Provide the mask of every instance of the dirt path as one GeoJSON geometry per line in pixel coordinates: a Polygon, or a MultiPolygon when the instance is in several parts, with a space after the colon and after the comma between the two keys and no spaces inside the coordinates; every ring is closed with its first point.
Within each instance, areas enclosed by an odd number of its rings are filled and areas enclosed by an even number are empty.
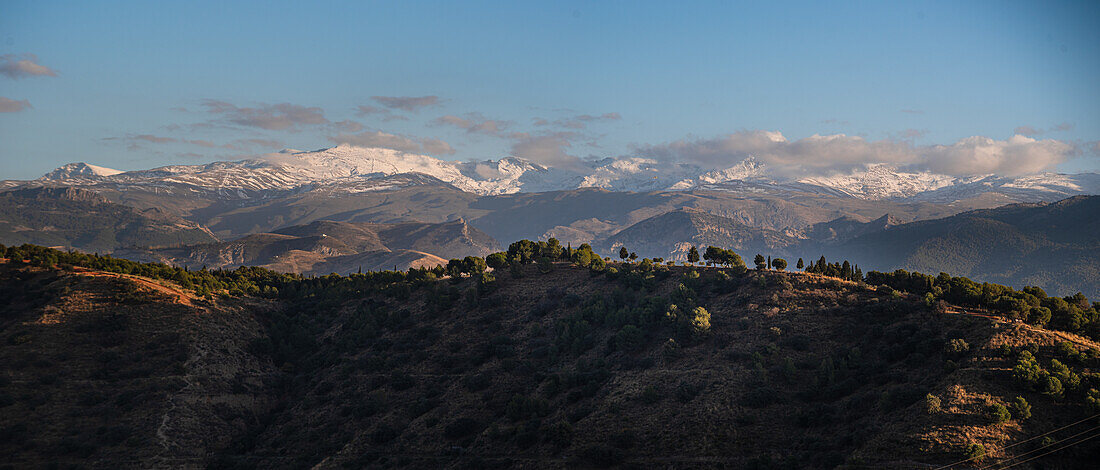
{"type": "Polygon", "coordinates": [[[177,303],[189,306],[193,306],[191,299],[193,298],[190,294],[172,287],[166,286],[149,279],[138,276],[92,270],[80,267],[75,267],[74,273],[85,276],[94,277],[105,277],[124,278],[134,282],[141,286],[145,287],[164,294],[172,298],[177,303]]]}

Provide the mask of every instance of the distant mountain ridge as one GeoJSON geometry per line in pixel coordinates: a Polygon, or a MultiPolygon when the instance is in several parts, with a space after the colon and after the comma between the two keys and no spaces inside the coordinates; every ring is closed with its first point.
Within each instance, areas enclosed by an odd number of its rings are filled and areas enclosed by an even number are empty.
{"type": "Polygon", "coordinates": [[[1080,291],[1090,296],[1100,295],[1100,196],[1079,196],[1052,203],[1018,204],[991,209],[970,211],[945,218],[912,222],[857,236],[821,251],[835,257],[843,256],[879,270],[900,268],[930,273],[947,272],[1001,284],[1041,286],[1053,293],[1067,296],[1080,291]]]}
{"type": "Polygon", "coordinates": [[[10,245],[27,243],[105,253],[128,247],[153,247],[176,246],[219,241],[209,230],[202,226],[155,208],[142,210],[110,202],[98,193],[78,188],[24,188],[0,193],[0,243],[10,245]]]}
{"type": "Polygon", "coordinates": [[[872,200],[946,202],[977,197],[987,193],[997,193],[1002,203],[1058,200],[1072,195],[1100,193],[1100,175],[1091,172],[1072,175],[1048,173],[1011,178],[993,175],[962,177],[904,170],[884,164],[874,164],[847,174],[785,178],[774,175],[767,166],[750,157],[724,168],[705,168],[692,164],[633,157],[585,161],[579,169],[550,168],[516,157],[478,161],[450,161],[389,149],[340,146],[313,151],[288,150],[251,159],[195,165],[172,165],[153,169],[124,172],[82,163],[67,164],[32,182],[4,181],[3,186],[38,185],[108,185],[208,192],[227,198],[243,199],[268,196],[272,192],[326,191],[336,193],[381,190],[388,186],[378,181],[401,175],[407,184],[417,184],[417,178],[430,178],[477,195],[491,195],[564,190],[593,187],[616,191],[648,191],[708,189],[725,191],[780,190],[872,200]]]}
{"type": "Polygon", "coordinates": [[[401,269],[446,264],[448,259],[473,255],[483,257],[502,248],[498,242],[482,232],[469,226],[462,220],[435,224],[414,222],[389,224],[335,222],[322,220],[303,225],[287,227],[268,233],[258,233],[229,241],[159,249],[123,250],[114,255],[134,260],[168,263],[193,269],[208,268],[233,268],[241,266],[259,266],[277,271],[321,275],[332,273],[349,274],[360,270],[401,269]]]}

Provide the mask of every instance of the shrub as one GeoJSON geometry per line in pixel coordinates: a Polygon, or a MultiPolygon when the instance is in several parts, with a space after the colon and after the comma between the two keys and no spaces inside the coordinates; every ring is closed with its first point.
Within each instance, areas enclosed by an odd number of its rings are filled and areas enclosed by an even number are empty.
{"type": "Polygon", "coordinates": [[[1012,405],[1012,411],[1018,420],[1028,420],[1031,416],[1031,406],[1023,396],[1017,396],[1012,405]]]}
{"type": "Polygon", "coordinates": [[[1042,393],[1059,399],[1063,394],[1064,389],[1062,383],[1058,378],[1048,375],[1042,385],[1042,393]]]}
{"type": "Polygon", "coordinates": [[[710,321],[711,315],[706,309],[700,306],[692,310],[691,317],[691,324],[692,330],[695,335],[699,335],[706,334],[709,330],[711,326],[710,321]]]}
{"type": "Polygon", "coordinates": [[[1085,398],[1085,402],[1089,409],[1091,413],[1100,413],[1100,392],[1096,389],[1090,389],[1087,393],[1085,398]]]}
{"type": "Polygon", "coordinates": [[[1015,380],[1021,384],[1033,389],[1039,386],[1042,379],[1048,374],[1038,363],[1030,351],[1025,350],[1021,352],[1013,371],[1013,376],[1015,380]]]}
{"type": "Polygon", "coordinates": [[[937,396],[930,393],[925,396],[924,405],[925,411],[929,414],[934,414],[938,413],[942,411],[942,403],[941,399],[937,396]]]}
{"type": "Polygon", "coordinates": [[[1008,409],[1004,406],[998,403],[990,406],[988,412],[990,418],[997,424],[1003,423],[1009,421],[1012,417],[1008,409]]]}
{"type": "Polygon", "coordinates": [[[964,340],[960,338],[954,338],[947,342],[944,349],[947,354],[956,357],[961,356],[968,352],[970,348],[969,344],[964,340]]]}
{"type": "Polygon", "coordinates": [[[978,443],[968,444],[964,450],[964,457],[969,461],[976,463],[981,462],[985,457],[986,453],[983,445],[978,443]]]}
{"type": "Polygon", "coordinates": [[[500,269],[508,265],[506,254],[501,252],[497,252],[491,254],[487,256],[485,260],[487,265],[495,270],[496,269],[500,269]]]}

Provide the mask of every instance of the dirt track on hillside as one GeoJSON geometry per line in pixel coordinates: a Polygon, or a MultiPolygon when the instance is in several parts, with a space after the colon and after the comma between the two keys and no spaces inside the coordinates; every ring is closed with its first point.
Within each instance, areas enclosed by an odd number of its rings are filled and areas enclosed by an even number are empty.
{"type": "Polygon", "coordinates": [[[73,272],[79,275],[93,277],[110,277],[127,279],[142,286],[164,294],[174,299],[174,302],[182,305],[193,306],[192,301],[193,296],[183,291],[156,282],[150,279],[138,276],[100,271],[90,270],[86,268],[76,267],[73,272]]]}

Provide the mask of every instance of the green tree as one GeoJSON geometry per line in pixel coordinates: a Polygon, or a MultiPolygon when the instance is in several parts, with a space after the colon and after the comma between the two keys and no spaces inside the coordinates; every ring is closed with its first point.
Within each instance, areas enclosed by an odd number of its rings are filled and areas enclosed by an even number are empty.
{"type": "Polygon", "coordinates": [[[754,262],[757,270],[763,270],[766,266],[766,261],[765,257],[761,254],[757,254],[754,258],[754,262]]]}
{"type": "Polygon", "coordinates": [[[803,259],[800,257],[797,261],[796,268],[800,270],[801,270],[805,267],[803,259]]]}
{"type": "Polygon", "coordinates": [[[1027,321],[1030,324],[1042,327],[1049,323],[1052,316],[1051,309],[1044,307],[1033,307],[1028,314],[1027,321]]]}
{"type": "Polygon", "coordinates": [[[629,255],[629,260],[630,258],[631,262],[635,261],[638,257],[638,256],[635,252],[631,252],[629,255]]]}
{"type": "Polygon", "coordinates": [[[1012,417],[1008,409],[1004,406],[998,403],[995,403],[989,407],[988,413],[990,417],[994,422],[996,424],[1000,424],[1009,421],[1012,417]]]}
{"type": "Polygon", "coordinates": [[[619,253],[619,257],[623,260],[625,261],[629,256],[629,252],[624,246],[620,248],[619,253]]]}
{"type": "Polygon", "coordinates": [[[722,264],[730,267],[739,268],[744,268],[745,264],[741,256],[736,253],[733,250],[725,249],[722,252],[722,264]]]}
{"type": "Polygon", "coordinates": [[[1064,391],[1062,383],[1058,378],[1048,375],[1041,384],[1043,393],[1052,397],[1057,398],[1062,397],[1064,391]]]}
{"type": "Polygon", "coordinates": [[[511,243],[508,249],[508,257],[510,260],[514,260],[518,263],[529,263],[535,260],[539,246],[537,243],[536,243],[526,239],[511,243]]]}
{"type": "Polygon", "coordinates": [[[721,257],[722,249],[712,246],[707,246],[703,254],[702,258],[710,264],[719,264],[721,257]]]}
{"type": "Polygon", "coordinates": [[[1017,396],[1012,405],[1012,412],[1018,420],[1026,420],[1030,418],[1032,414],[1031,411],[1031,406],[1023,396],[1017,396]]]}
{"type": "Polygon", "coordinates": [[[463,267],[463,272],[472,275],[480,274],[486,270],[487,265],[484,259],[474,256],[468,256],[464,258],[462,263],[463,267]]]}
{"type": "Polygon", "coordinates": [[[547,240],[546,248],[541,255],[549,257],[553,260],[557,260],[562,258],[562,254],[564,250],[560,245],[560,243],[558,239],[552,237],[547,240]]]}
{"type": "Polygon", "coordinates": [[[978,443],[970,444],[964,449],[964,457],[969,461],[976,463],[978,463],[985,459],[986,453],[983,445],[978,443]]]}
{"type": "Polygon", "coordinates": [[[507,258],[505,253],[500,252],[496,252],[491,254],[487,256],[485,261],[487,265],[495,270],[503,268],[507,266],[507,258]]]}
{"type": "Polygon", "coordinates": [[[694,264],[698,263],[700,256],[699,252],[696,246],[692,245],[689,250],[687,257],[689,263],[694,264]]]}
{"type": "Polygon", "coordinates": [[[584,267],[589,267],[592,263],[594,258],[599,258],[598,256],[594,256],[594,253],[589,249],[583,249],[588,245],[582,245],[582,248],[579,248],[573,251],[572,262],[577,265],[584,267]]]}
{"type": "Polygon", "coordinates": [[[464,267],[463,260],[459,259],[452,259],[448,261],[445,269],[445,273],[452,278],[456,278],[461,276],[464,271],[464,267]]]}
{"type": "Polygon", "coordinates": [[[772,260],[772,265],[776,270],[783,271],[787,268],[787,260],[780,258],[776,258],[772,260]]]}

